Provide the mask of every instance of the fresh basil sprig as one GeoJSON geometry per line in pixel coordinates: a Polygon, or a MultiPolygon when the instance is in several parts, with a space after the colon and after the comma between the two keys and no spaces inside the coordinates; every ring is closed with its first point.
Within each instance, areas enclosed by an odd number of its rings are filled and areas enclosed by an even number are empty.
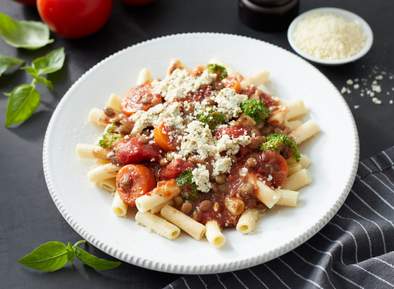
{"type": "Polygon", "coordinates": [[[55,241],[49,242],[38,247],[34,251],[20,259],[18,263],[28,267],[42,271],[54,271],[63,267],[68,262],[73,263],[75,255],[80,261],[93,268],[99,270],[106,270],[118,267],[121,263],[98,258],[90,254],[84,250],[77,247],[79,244],[87,242],[85,240],[81,240],[73,245],[72,247],[70,241],[67,246],[63,243],[55,241]]]}
{"type": "Polygon", "coordinates": [[[52,73],[59,70],[63,66],[65,58],[64,47],[57,49],[42,57],[38,58],[32,62],[32,66],[25,66],[20,69],[26,70],[33,78],[33,79],[30,85],[24,84],[15,87],[11,93],[5,95],[9,96],[6,114],[6,121],[5,125],[6,127],[23,121],[29,118],[36,110],[40,102],[40,93],[35,89],[35,85],[37,82],[42,83],[52,89],[54,88],[52,82],[39,75],[52,73]]]}
{"type": "Polygon", "coordinates": [[[54,41],[53,39],[49,39],[50,34],[49,27],[42,22],[32,21],[17,21],[6,15],[0,12],[0,31],[1,35],[5,42],[14,47],[27,49],[34,50],[42,47],[54,41]]]}
{"type": "Polygon", "coordinates": [[[4,55],[0,55],[0,77],[6,70],[15,65],[19,64],[24,63],[24,60],[4,55]]]}

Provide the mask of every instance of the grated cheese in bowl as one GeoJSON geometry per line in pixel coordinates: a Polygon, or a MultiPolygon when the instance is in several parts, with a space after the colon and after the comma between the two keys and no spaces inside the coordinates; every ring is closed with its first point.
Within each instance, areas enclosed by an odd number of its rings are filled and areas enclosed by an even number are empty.
{"type": "Polygon", "coordinates": [[[306,59],[322,64],[331,65],[337,65],[347,63],[356,60],[366,54],[372,45],[373,39],[372,31],[367,23],[360,17],[355,14],[348,11],[336,8],[320,8],[306,12],[295,19],[290,26],[288,32],[289,43],[296,52],[306,59]]]}

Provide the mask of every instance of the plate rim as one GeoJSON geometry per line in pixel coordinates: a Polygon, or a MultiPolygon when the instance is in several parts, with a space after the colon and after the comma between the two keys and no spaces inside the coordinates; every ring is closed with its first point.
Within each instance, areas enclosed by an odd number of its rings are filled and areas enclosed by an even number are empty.
{"type": "Polygon", "coordinates": [[[45,180],[51,197],[62,216],[77,233],[91,244],[102,251],[122,261],[144,268],[167,273],[188,274],[204,274],[221,273],[244,269],[267,262],[293,250],[311,238],[327,224],[338,211],[345,201],[350,191],[356,176],[358,166],[360,149],[358,132],[355,121],[350,109],[342,95],[328,78],[314,66],[299,56],[281,47],[255,38],[233,34],[226,33],[204,32],[192,32],[167,35],[147,40],[122,49],[108,56],[96,64],[79,77],[69,88],[59,102],[52,115],[47,128],[45,135],[43,147],[43,168],[45,180]],[[167,263],[150,260],[140,257],[132,256],[128,253],[123,252],[111,247],[113,245],[105,243],[92,235],[73,218],[62,204],[58,195],[53,186],[48,165],[48,154],[49,134],[54,124],[54,120],[64,104],[66,99],[70,97],[69,92],[85,78],[90,72],[117,55],[135,47],[151,42],[159,41],[166,38],[175,38],[185,36],[203,36],[205,35],[218,35],[227,37],[244,38],[264,43],[286,52],[300,59],[328,81],[328,82],[338,93],[351,120],[355,145],[352,168],[345,187],[342,191],[339,197],[326,214],[315,223],[312,227],[305,231],[296,238],[288,242],[280,247],[252,258],[247,258],[236,261],[228,261],[215,264],[179,266],[179,265],[167,262],[167,263]]]}

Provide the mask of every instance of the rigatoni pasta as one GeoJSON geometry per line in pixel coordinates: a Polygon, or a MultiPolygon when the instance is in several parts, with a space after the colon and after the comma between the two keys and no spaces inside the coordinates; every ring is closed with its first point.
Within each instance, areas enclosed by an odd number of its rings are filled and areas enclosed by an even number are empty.
{"type": "Polygon", "coordinates": [[[242,234],[251,234],[263,212],[276,206],[297,207],[299,190],[313,181],[307,170],[311,160],[305,155],[300,154],[297,145],[318,133],[320,129],[313,120],[303,122],[297,118],[306,114],[307,109],[302,100],[286,103],[261,90],[269,77],[269,71],[261,70],[246,78],[219,58],[213,57],[206,66],[199,65],[190,70],[178,59],[171,60],[163,80],[153,79],[150,71],[144,67],[140,72],[136,84],[122,98],[112,93],[104,110],[94,108],[89,112],[88,121],[106,128],[95,145],[77,144],[77,154],[81,159],[96,159],[96,165],[88,173],[89,180],[109,192],[114,192],[112,212],[121,217],[126,216],[128,207],[136,207],[138,211],[135,218],[138,223],[171,240],[176,239],[182,230],[198,241],[205,235],[209,243],[216,248],[225,247],[226,237],[221,230],[234,227],[242,234]]]}

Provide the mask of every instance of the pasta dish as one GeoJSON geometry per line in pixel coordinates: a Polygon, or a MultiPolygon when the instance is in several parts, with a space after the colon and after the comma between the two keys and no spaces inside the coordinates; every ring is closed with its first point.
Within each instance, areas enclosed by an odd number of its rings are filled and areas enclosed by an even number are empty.
{"type": "Polygon", "coordinates": [[[104,132],[94,145],[77,144],[77,153],[80,158],[96,160],[94,166],[88,173],[89,180],[113,194],[112,212],[121,217],[125,216],[129,207],[136,207],[138,211],[135,218],[138,223],[171,240],[176,239],[182,230],[198,241],[205,236],[212,245],[219,248],[225,244],[226,238],[222,232],[224,228],[235,227],[241,234],[251,234],[263,212],[275,206],[296,207],[298,202],[298,190],[313,182],[307,168],[310,163],[309,158],[299,152],[298,145],[320,132],[320,127],[312,120],[303,122],[298,118],[306,114],[307,110],[302,100],[287,103],[272,95],[263,91],[260,86],[268,81],[269,71],[261,70],[245,78],[222,60],[215,56],[205,66],[199,65],[190,70],[178,59],[171,60],[164,79],[152,79],[149,69],[142,69],[135,85],[122,98],[112,93],[104,109],[93,108],[89,114],[89,121],[104,128],[104,132]]]}

